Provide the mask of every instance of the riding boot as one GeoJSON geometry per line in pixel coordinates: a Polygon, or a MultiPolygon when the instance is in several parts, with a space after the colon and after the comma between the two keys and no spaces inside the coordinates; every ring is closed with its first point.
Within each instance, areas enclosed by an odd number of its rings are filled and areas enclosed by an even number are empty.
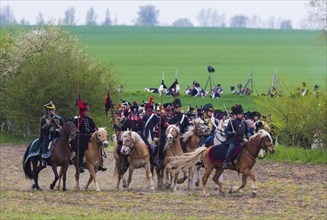
{"type": "Polygon", "coordinates": [[[99,167],[98,170],[102,171],[106,171],[108,169],[103,166],[103,162],[102,162],[99,167]]]}
{"type": "Polygon", "coordinates": [[[128,160],[126,156],[124,156],[123,159],[124,160],[123,163],[122,170],[122,174],[124,174],[127,170],[129,166],[129,164],[128,160]]]}
{"type": "Polygon", "coordinates": [[[223,169],[227,169],[228,168],[228,164],[230,160],[231,156],[234,151],[235,146],[234,144],[230,144],[230,145],[227,152],[223,165],[223,169]]]}

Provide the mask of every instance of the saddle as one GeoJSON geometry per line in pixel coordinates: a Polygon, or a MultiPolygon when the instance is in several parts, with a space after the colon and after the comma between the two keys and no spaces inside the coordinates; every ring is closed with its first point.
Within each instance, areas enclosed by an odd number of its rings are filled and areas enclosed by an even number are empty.
{"type": "Polygon", "coordinates": [[[57,140],[57,138],[51,141],[46,149],[48,149],[44,152],[42,152],[43,150],[43,141],[38,138],[32,142],[29,150],[28,155],[24,163],[31,157],[36,156],[40,156],[45,159],[49,158],[51,155],[55,144],[57,140]]]}
{"type": "MultiPolygon", "coordinates": [[[[222,144],[213,146],[210,148],[208,156],[211,161],[217,163],[223,163],[225,159],[228,149],[228,144],[224,143],[222,144]]],[[[238,144],[235,149],[235,150],[232,155],[231,158],[232,161],[238,157],[241,152],[241,144],[238,144]]]]}

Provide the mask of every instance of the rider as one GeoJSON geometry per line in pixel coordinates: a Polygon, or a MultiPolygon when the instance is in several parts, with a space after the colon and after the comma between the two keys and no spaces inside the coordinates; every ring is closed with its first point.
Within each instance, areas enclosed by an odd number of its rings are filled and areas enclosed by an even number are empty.
{"type": "Polygon", "coordinates": [[[177,98],[174,102],[174,106],[175,110],[174,116],[177,120],[179,125],[181,135],[182,134],[184,134],[186,130],[189,125],[189,120],[187,115],[183,113],[182,112],[182,105],[181,100],[177,98]]]}
{"type": "Polygon", "coordinates": [[[214,135],[215,123],[214,110],[212,104],[209,103],[205,105],[204,104],[203,109],[204,113],[202,117],[203,121],[205,122],[209,129],[210,129],[211,133],[209,134],[204,135],[202,140],[200,144],[200,146],[208,146],[212,142],[214,135]]]}
{"type": "MultiPolygon", "coordinates": [[[[44,105],[44,106],[46,110],[45,114],[41,119],[40,121],[39,138],[43,144],[42,147],[42,153],[41,155],[47,152],[48,146],[51,141],[58,137],[59,133],[59,129],[63,126],[63,123],[60,116],[56,114],[56,108],[54,104],[53,104],[51,100],[50,102],[44,105]]],[[[42,158],[42,166],[46,167],[47,165],[46,159],[42,158]]]]}
{"type": "MultiPolygon", "coordinates": [[[[83,159],[88,146],[88,144],[92,136],[92,135],[96,130],[96,126],[93,120],[89,115],[90,108],[88,103],[83,103],[82,113],[82,117],[75,117],[75,124],[77,128],[79,122],[79,134],[78,139],[79,137],[79,159],[80,173],[84,173],[83,163],[83,159]]],[[[102,162],[99,168],[99,170],[104,171],[108,170],[106,169],[108,168],[103,167],[103,159],[102,162]]],[[[77,139],[75,142],[75,146],[76,148],[76,143],[77,139]]]]}
{"type": "Polygon", "coordinates": [[[228,144],[228,148],[226,156],[224,161],[223,168],[227,169],[232,153],[235,151],[236,147],[238,144],[242,144],[244,140],[244,136],[247,135],[247,125],[244,121],[244,114],[243,110],[242,105],[237,105],[236,103],[236,105],[232,107],[232,112],[233,118],[235,117],[235,119],[231,119],[230,120],[225,130],[226,137],[227,139],[226,143],[228,144]]]}

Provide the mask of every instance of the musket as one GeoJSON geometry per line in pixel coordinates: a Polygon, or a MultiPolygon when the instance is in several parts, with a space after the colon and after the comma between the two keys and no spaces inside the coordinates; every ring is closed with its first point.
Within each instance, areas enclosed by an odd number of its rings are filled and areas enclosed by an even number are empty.
{"type": "Polygon", "coordinates": [[[226,106],[224,105],[226,104],[223,104],[228,117],[230,118],[230,121],[233,132],[235,132],[232,121],[231,122],[231,117],[227,110],[226,106]]]}

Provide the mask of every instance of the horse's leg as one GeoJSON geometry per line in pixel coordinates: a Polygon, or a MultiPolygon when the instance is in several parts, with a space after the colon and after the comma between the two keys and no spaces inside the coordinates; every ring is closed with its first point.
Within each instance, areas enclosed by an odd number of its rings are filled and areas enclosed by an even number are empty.
{"type": "Polygon", "coordinates": [[[166,180],[165,183],[166,189],[169,189],[172,183],[173,175],[171,174],[170,173],[168,169],[165,169],[166,180]]]}
{"type": "Polygon", "coordinates": [[[247,181],[247,177],[250,177],[252,181],[252,196],[255,197],[256,197],[257,190],[256,181],[256,177],[254,173],[250,170],[244,170],[242,174],[242,182],[241,186],[237,187],[236,189],[232,189],[232,192],[237,192],[245,186],[247,181]]]}
{"type": "Polygon", "coordinates": [[[174,174],[171,173],[170,176],[171,174],[171,179],[174,178],[174,180],[173,191],[176,192],[177,190],[177,182],[179,173],[177,172],[174,174]]]}
{"type": "Polygon", "coordinates": [[[196,179],[195,186],[198,187],[200,183],[200,170],[201,166],[202,165],[196,167],[196,179]]]}
{"type": "Polygon", "coordinates": [[[161,176],[162,169],[158,168],[156,169],[157,177],[157,185],[158,189],[162,189],[163,187],[163,183],[162,174],[161,176]]]}
{"type": "Polygon", "coordinates": [[[59,178],[57,188],[57,190],[60,190],[60,186],[63,173],[62,175],[62,167],[60,167],[59,174],[59,178]]]}
{"type": "Polygon", "coordinates": [[[32,185],[32,189],[41,190],[41,189],[38,184],[38,176],[40,172],[44,167],[41,165],[41,161],[39,166],[38,167],[39,161],[36,157],[35,159],[32,159],[33,168],[32,175],[34,180],[34,184],[32,185]]]}
{"type": "Polygon", "coordinates": [[[79,166],[75,162],[74,160],[75,174],[75,179],[76,183],[75,188],[76,190],[80,190],[79,179],[80,175],[79,170],[79,166]]]}
{"type": "Polygon", "coordinates": [[[190,167],[192,168],[189,168],[188,184],[188,189],[190,190],[194,188],[194,167],[190,167]]]}
{"type": "Polygon", "coordinates": [[[119,187],[121,179],[121,172],[120,167],[121,167],[119,162],[116,160],[115,164],[115,168],[114,168],[117,175],[117,181],[115,189],[117,191],[119,191],[119,187]]]}
{"type": "Polygon", "coordinates": [[[222,189],[222,181],[220,181],[220,177],[221,177],[224,170],[222,169],[216,169],[216,171],[214,177],[211,179],[215,182],[215,186],[217,186],[219,190],[221,196],[225,197],[225,195],[222,189]]]}
{"type": "Polygon", "coordinates": [[[132,180],[132,175],[134,171],[134,167],[132,166],[130,166],[129,169],[129,174],[127,182],[127,189],[129,189],[129,186],[132,180]]]}
{"type": "Polygon", "coordinates": [[[150,182],[150,190],[153,191],[155,190],[153,180],[151,169],[151,166],[149,162],[145,167],[147,176],[149,178],[150,182]]]}
{"type": "Polygon", "coordinates": [[[232,187],[229,191],[229,193],[232,193],[239,192],[240,189],[244,188],[247,182],[248,172],[243,172],[242,175],[242,182],[240,186],[238,187],[232,187]]]}
{"type": "Polygon", "coordinates": [[[215,167],[208,165],[210,166],[205,167],[205,172],[202,178],[203,188],[203,195],[205,196],[209,196],[209,193],[207,191],[207,185],[206,187],[207,181],[211,173],[214,168],[215,167]]]}
{"type": "Polygon", "coordinates": [[[54,178],[55,177],[53,181],[50,185],[50,189],[53,190],[56,183],[59,178],[58,171],[57,170],[57,166],[58,165],[54,164],[53,163],[52,168],[54,174],[54,178]]]}
{"type": "Polygon", "coordinates": [[[68,166],[68,164],[62,167],[63,179],[63,191],[66,191],[66,181],[68,166]]]}

